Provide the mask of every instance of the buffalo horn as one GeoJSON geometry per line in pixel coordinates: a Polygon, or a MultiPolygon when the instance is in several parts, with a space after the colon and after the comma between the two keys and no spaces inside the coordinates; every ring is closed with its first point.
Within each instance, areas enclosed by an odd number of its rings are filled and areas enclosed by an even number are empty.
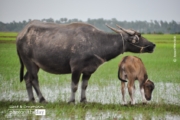
{"type": "Polygon", "coordinates": [[[123,28],[118,25],[116,25],[118,28],[131,35],[134,35],[135,33],[136,32],[131,30],[125,29],[123,28]]]}
{"type": "Polygon", "coordinates": [[[121,31],[111,27],[106,24],[106,26],[112,30],[113,31],[117,33],[120,33],[121,31]]]}

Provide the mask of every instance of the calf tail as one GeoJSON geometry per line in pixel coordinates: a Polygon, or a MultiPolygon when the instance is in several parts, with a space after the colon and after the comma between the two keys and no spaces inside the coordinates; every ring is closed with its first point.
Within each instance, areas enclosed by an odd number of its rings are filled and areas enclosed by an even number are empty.
{"type": "Polygon", "coordinates": [[[24,81],[23,80],[24,74],[24,65],[20,56],[18,50],[17,51],[19,58],[21,66],[20,69],[20,82],[24,81]]]}
{"type": "Polygon", "coordinates": [[[121,70],[120,72],[121,67],[119,66],[118,72],[118,76],[119,80],[123,82],[127,82],[127,80],[122,79],[120,76],[121,72],[120,74],[121,70]]]}

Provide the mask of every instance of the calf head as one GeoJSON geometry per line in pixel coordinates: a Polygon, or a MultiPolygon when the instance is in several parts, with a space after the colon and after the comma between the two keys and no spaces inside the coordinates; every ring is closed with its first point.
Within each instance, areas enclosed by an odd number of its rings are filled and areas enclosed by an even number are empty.
{"type": "Polygon", "coordinates": [[[149,80],[147,80],[144,84],[143,86],[146,100],[149,100],[147,101],[151,100],[151,96],[154,89],[154,87],[155,87],[153,82],[149,80]]]}

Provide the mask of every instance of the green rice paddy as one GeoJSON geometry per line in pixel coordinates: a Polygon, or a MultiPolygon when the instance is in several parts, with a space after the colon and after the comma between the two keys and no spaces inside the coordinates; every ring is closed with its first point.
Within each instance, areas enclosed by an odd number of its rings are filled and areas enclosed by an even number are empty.
{"type": "MultiPolygon", "coordinates": [[[[60,119],[64,120],[67,119],[79,120],[84,119],[110,119],[132,119],[136,120],[141,119],[147,120],[152,119],[167,119],[171,120],[180,118],[180,35],[176,34],[154,35],[145,34],[144,37],[156,44],[156,47],[154,53],[135,54],[133,53],[125,53],[99,67],[97,71],[92,76],[89,81],[89,85],[87,89],[87,99],[89,103],[85,104],[81,104],[79,101],[80,97],[80,88],[81,80],[80,82],[76,97],[76,105],[68,104],[67,102],[70,96],[70,89],[71,75],[58,75],[50,74],[40,70],[39,75],[39,79],[40,87],[44,96],[48,102],[47,104],[39,104],[37,98],[37,103],[29,103],[24,81],[20,84],[19,75],[20,64],[17,55],[15,41],[17,33],[3,33],[0,34],[0,82],[1,80],[0,89],[0,119],[55,119],[53,120],[60,119]],[[121,100],[120,83],[117,77],[117,73],[118,65],[122,57],[127,55],[133,55],[141,58],[147,70],[149,79],[151,79],[155,84],[155,88],[151,102],[146,105],[142,105],[138,85],[137,81],[136,88],[137,104],[133,106],[129,105],[125,106],[121,105],[121,100]],[[46,115],[37,115],[26,111],[38,109],[38,107],[46,110],[46,115]],[[28,105],[31,109],[26,109],[28,105]]],[[[127,99],[129,99],[128,92],[127,93],[127,99]]]]}

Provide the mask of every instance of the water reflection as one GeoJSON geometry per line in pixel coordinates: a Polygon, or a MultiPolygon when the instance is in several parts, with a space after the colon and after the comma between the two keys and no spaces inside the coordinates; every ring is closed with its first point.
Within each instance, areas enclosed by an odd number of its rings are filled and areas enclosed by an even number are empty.
{"type": "Polygon", "coordinates": [[[117,111],[104,111],[102,110],[94,112],[91,110],[86,110],[88,111],[77,112],[75,111],[70,114],[72,115],[56,116],[55,116],[50,119],[54,119],[71,120],[122,120],[120,119],[127,120],[158,120],[156,119],[161,120],[178,120],[180,117],[179,115],[174,115],[166,113],[167,114],[160,114],[150,113],[145,111],[142,113],[135,111],[130,111],[132,112],[126,111],[127,112],[117,111]]]}
{"type": "MultiPolygon", "coordinates": [[[[42,116],[30,115],[26,115],[22,116],[19,118],[17,114],[12,115],[9,119],[24,119],[43,120],[58,119],[62,119],[75,120],[80,119],[84,120],[111,119],[117,120],[118,119],[123,119],[144,120],[153,120],[160,119],[175,120],[180,118],[180,116],[168,113],[157,114],[152,112],[153,113],[149,113],[145,111],[141,113],[137,111],[122,111],[110,110],[104,111],[103,109],[98,111],[95,111],[88,109],[84,110],[80,112],[75,110],[74,109],[70,115],[65,113],[59,115],[53,112],[55,111],[51,110],[48,110],[48,115],[42,116]]],[[[105,86],[103,85],[94,85],[90,84],[87,89],[87,98],[88,102],[97,104],[103,106],[103,105],[112,104],[119,105],[121,102],[122,97],[121,99],[120,85],[119,81],[115,82],[110,82],[110,84],[105,86]]],[[[180,105],[180,84],[176,83],[177,84],[169,83],[155,83],[155,91],[154,89],[152,96],[153,94],[152,102],[155,103],[163,103],[161,102],[180,105]]],[[[68,100],[71,92],[69,83],[61,85],[60,84],[50,85],[46,85],[41,87],[42,92],[44,96],[47,100],[49,102],[53,102],[64,101],[66,104],[68,100]]],[[[7,101],[28,101],[26,89],[18,91],[14,89],[8,88],[4,88],[2,92],[0,92],[0,101],[4,100],[7,101]]],[[[136,84],[136,90],[135,95],[136,101],[137,103],[141,103],[141,95],[138,86],[138,84],[136,84]]],[[[80,84],[79,86],[76,97],[77,102],[79,105],[80,91],[80,84]]],[[[128,100],[129,99],[129,95],[127,94],[126,96],[128,100]]],[[[5,114],[10,116],[10,113],[5,114]]],[[[9,86],[4,84],[3,86],[9,86]]],[[[38,101],[37,97],[36,100],[38,101]]]]}
{"type": "MultiPolygon", "coordinates": [[[[110,103],[118,104],[122,101],[120,89],[120,83],[118,82],[114,82],[116,83],[110,82],[112,83],[107,86],[91,85],[88,86],[87,91],[87,98],[88,102],[96,102],[104,104],[112,104],[110,103]]],[[[176,104],[180,105],[180,84],[178,83],[174,84],[170,83],[155,83],[155,88],[152,94],[152,96],[153,96],[151,101],[158,103],[164,102],[165,103],[176,104]]],[[[70,96],[71,91],[70,89],[70,85],[69,83],[62,86],[57,84],[52,86],[48,85],[40,87],[44,96],[48,102],[65,101],[67,102],[70,96]]],[[[0,101],[3,100],[8,100],[15,101],[19,100],[24,101],[28,101],[28,98],[26,90],[16,91],[18,90],[9,89],[8,87],[8,90],[4,90],[3,92],[0,92],[0,101]]],[[[141,95],[139,89],[138,84],[136,84],[136,91],[135,93],[136,103],[141,103],[141,95]]],[[[80,84],[76,95],[76,102],[79,102],[80,100],[80,84]]],[[[128,100],[130,99],[128,93],[128,91],[126,91],[126,99],[128,100]]],[[[36,101],[38,101],[38,98],[36,98],[36,101]]]]}
{"type": "MultiPolygon", "coordinates": [[[[75,105],[69,105],[70,110],[67,111],[69,112],[66,112],[67,108],[62,110],[66,110],[65,111],[61,111],[61,107],[58,109],[46,109],[46,108],[45,104],[44,107],[46,110],[46,115],[35,115],[34,113],[28,112],[23,112],[23,114],[22,114],[18,112],[13,112],[9,110],[7,111],[2,115],[3,111],[0,111],[0,119],[4,119],[29,120],[72,120],[115,120],[123,119],[138,120],[155,120],[159,119],[172,120],[178,120],[180,117],[180,115],[172,114],[165,111],[163,112],[158,113],[151,111],[153,112],[149,112],[149,110],[144,109],[144,111],[140,110],[139,111],[137,106],[137,110],[132,110],[130,109],[134,106],[122,106],[115,104],[109,104],[93,103],[89,103],[90,105],[88,109],[88,105],[84,104],[78,104],[78,108],[83,108],[77,110],[75,105]],[[108,109],[105,110],[99,108],[102,108],[105,107],[110,108],[107,110],[108,109]],[[95,107],[98,106],[94,111],[93,106],[95,107]],[[113,109],[118,106],[119,109],[113,109]],[[121,110],[121,107],[123,107],[123,110],[121,110]],[[125,111],[126,107],[127,107],[127,111],[125,111]],[[86,107],[87,107],[87,109],[83,109],[86,107]]],[[[58,103],[63,105],[66,103],[64,102],[63,102],[58,103]]],[[[25,110],[23,109],[17,109],[16,107],[15,111],[20,110],[25,110]]],[[[140,106],[140,104],[136,105],[139,106],[140,106]]],[[[18,102],[19,104],[22,102],[18,102]]],[[[134,108],[136,107],[135,105],[134,108]]]]}
{"type": "MultiPolygon", "coordinates": [[[[11,115],[6,114],[5,118],[11,120],[9,119],[24,120],[59,120],[108,120],[117,120],[121,119],[133,120],[155,120],[159,119],[172,120],[178,120],[180,117],[179,115],[165,114],[156,114],[152,112],[153,113],[147,113],[149,112],[145,111],[142,113],[135,111],[130,111],[132,112],[127,111],[121,112],[123,111],[104,111],[102,110],[94,112],[91,110],[86,110],[81,112],[73,111],[72,112],[70,115],[65,113],[60,115],[55,115],[51,110],[52,114],[42,116],[32,115],[27,115],[25,114],[21,116],[15,114],[11,115]]],[[[0,117],[1,119],[2,117],[2,116],[0,117]]]]}

